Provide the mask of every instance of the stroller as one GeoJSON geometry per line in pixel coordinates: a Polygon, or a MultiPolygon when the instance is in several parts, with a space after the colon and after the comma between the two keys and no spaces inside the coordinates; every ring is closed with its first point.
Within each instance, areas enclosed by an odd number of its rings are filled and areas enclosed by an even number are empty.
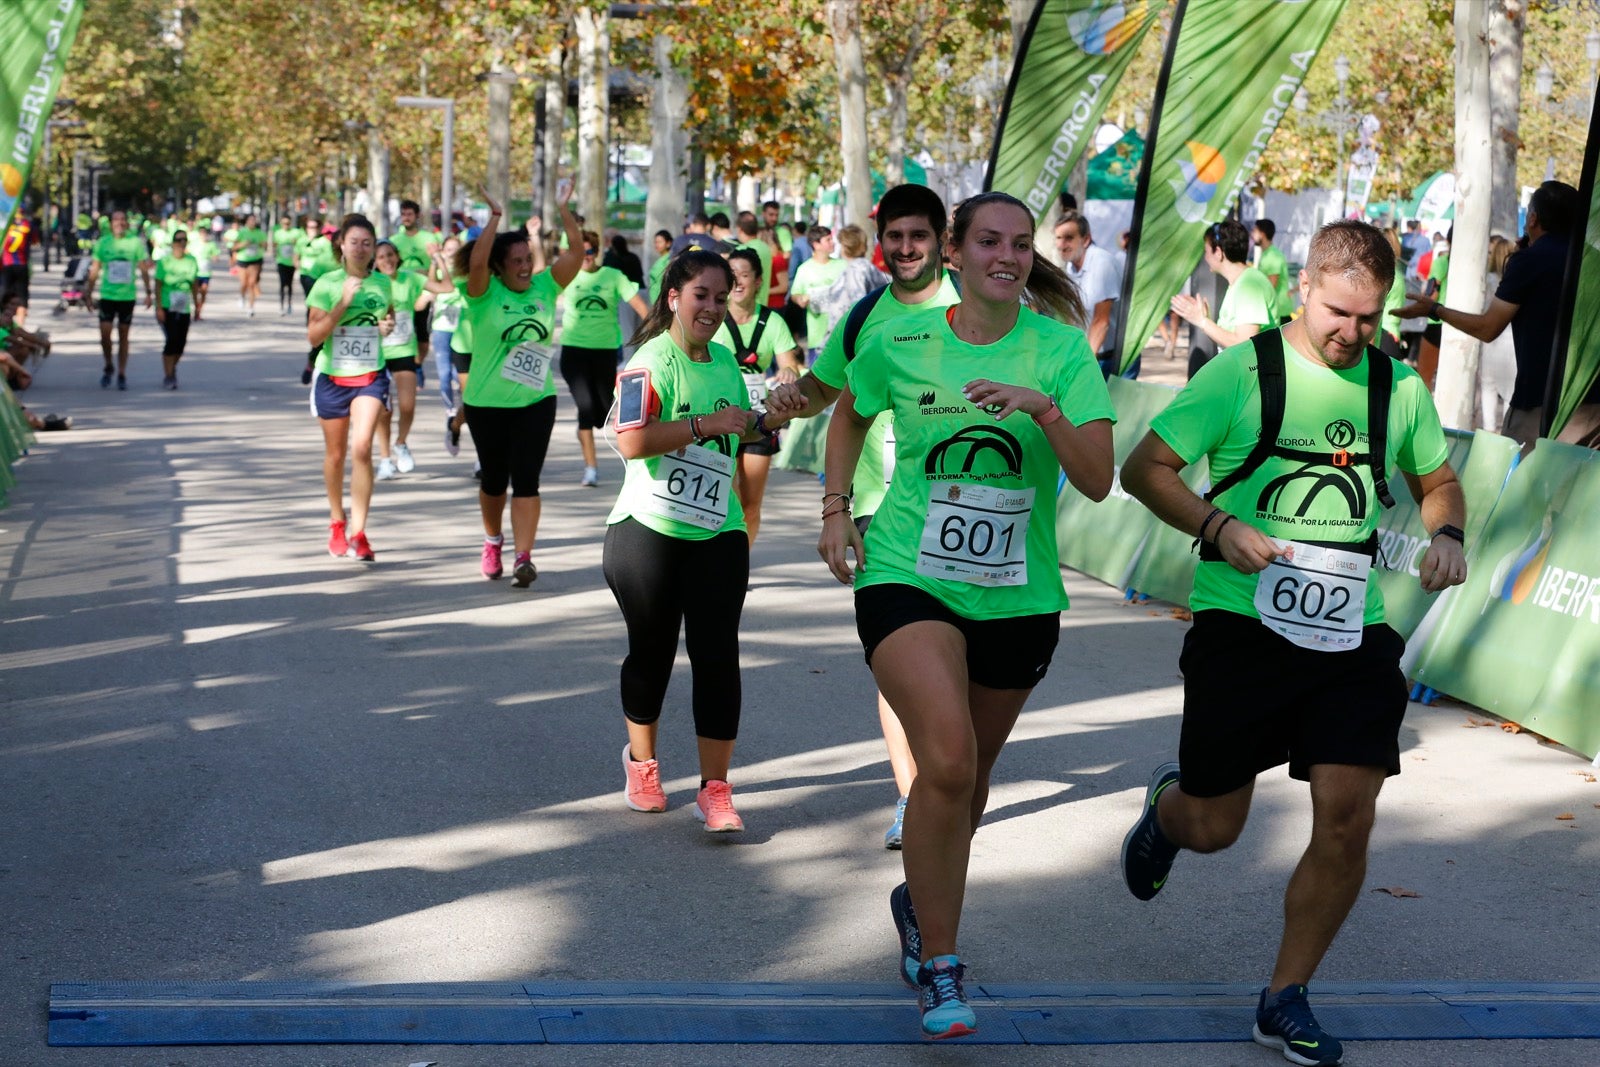
{"type": "Polygon", "coordinates": [[[64,315],[71,306],[79,306],[86,310],[90,309],[87,288],[87,282],[92,258],[88,253],[81,252],[68,259],[61,285],[60,299],[53,310],[56,315],[64,315]]]}

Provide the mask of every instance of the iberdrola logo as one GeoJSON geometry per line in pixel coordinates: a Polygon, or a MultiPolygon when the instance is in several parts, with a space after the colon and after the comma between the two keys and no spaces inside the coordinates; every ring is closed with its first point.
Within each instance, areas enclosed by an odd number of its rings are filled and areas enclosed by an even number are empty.
{"type": "Polygon", "coordinates": [[[1110,55],[1134,39],[1148,15],[1148,0],[1091,0],[1087,7],[1069,15],[1067,20],[1069,31],[1074,41],[1086,55],[1110,55]]]}
{"type": "Polygon", "coordinates": [[[1177,214],[1187,223],[1197,223],[1203,221],[1208,207],[1226,173],[1225,162],[1217,149],[1198,141],[1185,141],[1187,159],[1181,152],[1177,161],[1184,180],[1168,179],[1176,196],[1175,207],[1177,214]]]}

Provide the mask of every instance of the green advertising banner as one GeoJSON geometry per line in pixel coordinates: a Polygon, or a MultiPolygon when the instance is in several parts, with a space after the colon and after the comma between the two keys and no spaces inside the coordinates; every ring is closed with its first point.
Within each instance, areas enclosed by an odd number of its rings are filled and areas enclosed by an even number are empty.
{"type": "Polygon", "coordinates": [[[1558,320],[1556,352],[1565,357],[1549,385],[1559,390],[1552,405],[1547,398],[1547,409],[1554,407],[1554,416],[1548,436],[1557,436],[1600,379],[1600,183],[1597,179],[1597,159],[1600,155],[1600,107],[1591,112],[1588,140],[1579,190],[1591,205],[1581,243],[1575,240],[1571,243],[1563,295],[1563,307],[1558,320]]]}
{"type": "Polygon", "coordinates": [[[1009,193],[1027,203],[1040,223],[1048,216],[1064,179],[1090,144],[1112,92],[1165,4],[1164,0],[1039,0],[1020,44],[988,165],[984,189],[1009,193]]]}
{"type": "Polygon", "coordinates": [[[781,448],[771,463],[775,468],[821,474],[824,470],[826,441],[832,410],[832,405],[815,416],[794,420],[781,432],[781,448]]]}
{"type": "Polygon", "coordinates": [[[1600,452],[1541,438],[1533,454],[1516,467],[1480,536],[1468,542],[1469,575],[1466,583],[1445,593],[1416,629],[1410,641],[1411,674],[1423,684],[1511,720],[1593,757],[1600,748],[1600,607],[1600,538],[1594,537],[1594,516],[1600,513],[1600,452]]]}
{"type": "Polygon", "coordinates": [[[1158,84],[1136,197],[1120,310],[1124,318],[1116,336],[1122,339],[1121,366],[1125,369],[1139,354],[1202,255],[1204,228],[1225,217],[1250,179],[1328,33],[1344,8],[1344,0],[1181,0],[1158,84]]]}
{"type": "Polygon", "coordinates": [[[6,43],[0,62],[0,226],[9,220],[27,184],[33,159],[46,133],[48,120],[68,54],[82,14],[82,0],[8,0],[0,6],[0,40],[6,43]]]}
{"type": "MultiPolygon", "coordinates": [[[[1407,490],[1403,474],[1396,468],[1389,475],[1397,506],[1382,513],[1378,530],[1380,550],[1377,578],[1384,598],[1387,622],[1404,637],[1410,636],[1437,598],[1421,591],[1419,567],[1432,537],[1422,522],[1420,507],[1407,490]]],[[[1467,520],[1464,530],[1468,545],[1476,544],[1489,519],[1519,453],[1517,442],[1485,430],[1472,434],[1447,429],[1449,444],[1448,462],[1458,475],[1466,502],[1467,520]]]]}
{"type": "MultiPolygon", "coordinates": [[[[1182,606],[1188,605],[1198,560],[1192,537],[1159,520],[1147,540],[1127,584],[1128,588],[1141,594],[1182,606]]],[[[1183,469],[1182,478],[1191,489],[1201,496],[1209,489],[1209,460],[1203,457],[1183,469]]]]}
{"type": "Polygon", "coordinates": [[[1172,389],[1113,377],[1107,384],[1118,420],[1114,427],[1114,478],[1111,492],[1104,501],[1095,504],[1067,483],[1058,493],[1056,534],[1061,566],[1070,567],[1119,588],[1124,588],[1149,534],[1160,524],[1153,514],[1120,486],[1121,465],[1149,430],[1150,423],[1174,398],[1172,389]]]}

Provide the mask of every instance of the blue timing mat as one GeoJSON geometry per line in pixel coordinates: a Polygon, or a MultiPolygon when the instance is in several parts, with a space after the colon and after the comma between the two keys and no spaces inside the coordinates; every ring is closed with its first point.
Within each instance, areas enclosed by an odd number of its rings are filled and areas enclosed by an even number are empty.
{"type": "MultiPolygon", "coordinates": [[[[292,982],[185,983],[89,982],[51,985],[48,1040],[53,1047],[242,1044],[715,1044],[901,1044],[921,1042],[913,993],[890,985],[682,983],[451,983],[374,985],[292,982]]],[[[1248,1039],[1259,988],[1237,985],[972,984],[968,993],[979,1020],[979,1033],[961,1043],[1048,1045],[1239,1041],[1248,1039]]],[[[1600,1038],[1600,984],[1496,983],[1320,983],[1312,996],[1319,1021],[1343,1040],[1600,1038]]]]}

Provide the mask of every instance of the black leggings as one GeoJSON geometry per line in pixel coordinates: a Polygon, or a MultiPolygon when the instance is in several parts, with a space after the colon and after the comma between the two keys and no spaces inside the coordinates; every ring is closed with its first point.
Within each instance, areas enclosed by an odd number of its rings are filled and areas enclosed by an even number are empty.
{"type": "MultiPolygon", "coordinates": [[[[315,283],[314,279],[301,274],[299,279],[302,290],[304,296],[308,296],[315,283]]],[[[310,347],[308,355],[308,363],[314,363],[319,353],[321,346],[315,345],[310,347]]],[[[306,321],[309,326],[309,306],[306,306],[306,321]]]]}
{"type": "Polygon", "coordinates": [[[590,348],[564,345],[561,350],[560,363],[561,373],[578,407],[578,429],[593,430],[603,425],[613,403],[619,350],[615,348],[608,349],[590,348]]]}
{"type": "Polygon", "coordinates": [[[165,321],[162,327],[165,337],[165,341],[162,356],[181,357],[184,353],[192,315],[175,313],[169,310],[165,314],[165,321]]]}
{"type": "Polygon", "coordinates": [[[491,497],[504,496],[509,482],[513,497],[538,497],[540,478],[556,416],[556,398],[552,395],[531,405],[518,408],[502,408],[464,405],[466,422],[470,429],[481,469],[481,491],[491,497]]]}
{"type": "Polygon", "coordinates": [[[279,295],[280,301],[292,301],[292,293],[295,268],[293,264],[286,264],[278,263],[277,268],[279,280],[279,295]]]}
{"type": "Polygon", "coordinates": [[[706,540],[690,541],[663,535],[630,518],[609,526],[604,544],[603,574],[621,609],[628,632],[629,650],[621,668],[621,701],[628,721],[647,726],[659,719],[677,651],[680,623],[684,631],[693,684],[692,706],[697,737],[729,742],[737,738],[741,701],[738,632],[748,582],[750,542],[742,530],[726,532],[706,540]]]}

